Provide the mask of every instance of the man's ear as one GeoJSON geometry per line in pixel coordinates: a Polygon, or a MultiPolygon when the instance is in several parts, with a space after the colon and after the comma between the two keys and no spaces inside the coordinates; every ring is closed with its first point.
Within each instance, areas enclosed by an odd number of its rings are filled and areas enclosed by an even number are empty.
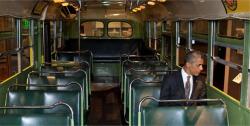
{"type": "Polygon", "coordinates": [[[191,63],[187,62],[186,61],[186,66],[189,68],[191,65],[191,63]]]}

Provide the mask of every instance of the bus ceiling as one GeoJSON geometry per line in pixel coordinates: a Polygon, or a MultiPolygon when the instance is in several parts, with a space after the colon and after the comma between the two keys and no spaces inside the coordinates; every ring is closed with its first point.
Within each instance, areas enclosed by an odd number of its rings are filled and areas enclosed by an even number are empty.
{"type": "Polygon", "coordinates": [[[201,19],[212,20],[228,18],[250,19],[250,0],[9,0],[0,1],[0,16],[11,16],[19,18],[36,18],[41,20],[48,19],[72,19],[76,17],[79,10],[81,18],[86,19],[91,19],[104,18],[109,19],[116,18],[126,18],[130,19],[135,17],[141,20],[162,20],[166,19],[181,20],[190,20],[201,19]],[[149,2],[154,2],[154,5],[149,5],[149,2]]]}

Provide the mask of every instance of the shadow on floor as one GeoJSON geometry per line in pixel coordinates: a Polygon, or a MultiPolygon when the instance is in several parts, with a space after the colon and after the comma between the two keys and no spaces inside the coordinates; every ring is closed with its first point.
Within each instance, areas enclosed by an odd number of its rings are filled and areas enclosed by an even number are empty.
{"type": "Polygon", "coordinates": [[[114,87],[109,89],[103,90],[97,90],[92,92],[91,97],[91,102],[90,107],[91,105],[90,111],[88,117],[88,125],[123,125],[121,118],[121,111],[122,106],[120,96],[120,88],[118,87],[114,87]]]}

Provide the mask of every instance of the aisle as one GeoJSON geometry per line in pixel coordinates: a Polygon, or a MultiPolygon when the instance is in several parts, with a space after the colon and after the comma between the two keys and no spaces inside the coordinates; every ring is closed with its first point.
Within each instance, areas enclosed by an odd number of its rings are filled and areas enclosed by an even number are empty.
{"type": "Polygon", "coordinates": [[[121,109],[120,91],[119,87],[110,87],[112,88],[105,87],[101,87],[103,89],[98,89],[96,88],[101,88],[99,87],[92,87],[96,90],[92,92],[91,99],[91,105],[90,112],[88,118],[88,125],[122,125],[121,120],[121,116],[120,107],[121,109]]]}

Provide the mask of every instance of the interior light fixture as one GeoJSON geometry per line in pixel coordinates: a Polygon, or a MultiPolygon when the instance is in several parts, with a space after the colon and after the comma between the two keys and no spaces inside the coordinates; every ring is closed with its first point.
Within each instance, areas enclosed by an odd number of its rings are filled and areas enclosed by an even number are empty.
{"type": "Polygon", "coordinates": [[[135,8],[131,11],[136,12],[137,12],[137,8],[136,10],[135,8]]]}
{"type": "Polygon", "coordinates": [[[140,5],[140,9],[142,10],[145,9],[145,5],[140,5]]]}
{"type": "Polygon", "coordinates": [[[63,1],[62,6],[68,6],[70,4],[68,2],[64,2],[63,1]]]}
{"type": "Polygon", "coordinates": [[[120,16],[120,14],[116,13],[111,15],[115,16],[120,16]]]}
{"type": "Polygon", "coordinates": [[[103,1],[100,3],[104,4],[108,4],[110,2],[106,1],[103,1]]]}
{"type": "Polygon", "coordinates": [[[153,1],[148,1],[147,4],[149,5],[153,5],[151,6],[155,5],[155,2],[153,1]]]}
{"type": "Polygon", "coordinates": [[[160,2],[166,2],[166,0],[157,0],[160,2]]]}
{"type": "Polygon", "coordinates": [[[105,6],[110,6],[110,3],[104,3],[106,4],[102,4],[105,6]]]}
{"type": "Polygon", "coordinates": [[[55,4],[56,3],[62,3],[66,1],[64,0],[53,0],[55,4]]]}
{"type": "Polygon", "coordinates": [[[141,8],[140,7],[136,7],[137,11],[141,11],[141,8]]]}

